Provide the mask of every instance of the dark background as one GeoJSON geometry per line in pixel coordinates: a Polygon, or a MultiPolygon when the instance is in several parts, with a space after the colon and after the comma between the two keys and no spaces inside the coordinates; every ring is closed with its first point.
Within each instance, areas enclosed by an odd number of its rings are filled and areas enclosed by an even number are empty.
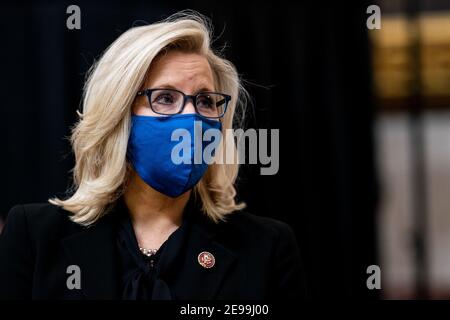
{"type": "Polygon", "coordinates": [[[276,176],[261,176],[256,165],[243,166],[238,185],[240,199],[247,202],[249,211],[257,215],[270,216],[288,222],[295,230],[305,263],[310,297],[377,297],[377,293],[366,288],[366,267],[377,264],[375,222],[378,190],[374,163],[372,127],[374,111],[371,89],[370,52],[366,24],[368,3],[364,0],[353,6],[340,2],[305,1],[297,3],[269,2],[186,1],[94,2],[83,1],[65,2],[36,1],[1,3],[0,16],[2,47],[0,51],[2,124],[0,133],[4,140],[0,158],[3,178],[0,211],[4,216],[14,204],[45,201],[55,195],[62,196],[69,185],[73,158],[67,138],[76,119],[75,111],[79,107],[85,73],[94,61],[118,36],[136,23],[152,23],[182,9],[194,9],[211,18],[215,27],[215,35],[221,37],[215,43],[215,47],[226,45],[225,56],[233,62],[244,79],[248,81],[247,87],[254,100],[247,119],[247,127],[280,129],[280,170],[276,176]],[[67,30],[66,25],[66,7],[74,3],[81,7],[81,30],[67,30]]]}

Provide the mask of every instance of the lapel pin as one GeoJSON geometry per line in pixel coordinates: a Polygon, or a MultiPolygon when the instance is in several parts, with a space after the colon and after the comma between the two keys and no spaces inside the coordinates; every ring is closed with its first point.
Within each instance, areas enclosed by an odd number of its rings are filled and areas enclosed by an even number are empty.
{"type": "Polygon", "coordinates": [[[198,261],[201,266],[208,269],[213,267],[215,264],[215,257],[210,252],[204,251],[198,255],[198,261]]]}

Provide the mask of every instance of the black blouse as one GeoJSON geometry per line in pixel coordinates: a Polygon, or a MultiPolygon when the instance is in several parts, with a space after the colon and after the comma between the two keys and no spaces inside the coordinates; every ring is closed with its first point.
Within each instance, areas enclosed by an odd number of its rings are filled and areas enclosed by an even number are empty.
{"type": "Polygon", "coordinates": [[[121,278],[119,281],[122,289],[122,300],[171,300],[176,298],[170,290],[167,281],[171,281],[165,275],[165,271],[180,258],[183,252],[182,248],[185,243],[189,223],[188,214],[185,209],[181,226],[174,231],[162,245],[155,254],[150,257],[146,256],[140,251],[138,243],[136,239],[129,212],[124,203],[123,199],[119,199],[118,204],[120,207],[120,215],[117,232],[117,245],[121,278]]]}

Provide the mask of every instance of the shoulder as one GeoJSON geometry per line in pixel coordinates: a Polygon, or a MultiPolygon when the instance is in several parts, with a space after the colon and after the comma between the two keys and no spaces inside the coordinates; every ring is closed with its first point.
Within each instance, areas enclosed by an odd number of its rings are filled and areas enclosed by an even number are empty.
{"type": "Polygon", "coordinates": [[[225,223],[231,226],[241,228],[248,230],[248,228],[258,232],[275,233],[292,231],[292,228],[285,222],[272,218],[261,216],[255,215],[246,211],[239,211],[226,216],[226,221],[225,223]]]}
{"type": "Polygon", "coordinates": [[[28,204],[19,204],[12,207],[8,214],[5,226],[5,231],[13,229],[28,233],[31,238],[49,237],[53,234],[66,234],[81,227],[71,221],[69,212],[57,206],[50,203],[30,203],[28,204]]]}
{"type": "Polygon", "coordinates": [[[233,213],[226,216],[226,220],[223,224],[225,225],[225,229],[231,229],[234,234],[238,233],[253,237],[262,237],[274,240],[279,240],[284,238],[295,242],[295,237],[293,229],[285,222],[272,218],[255,215],[246,211],[239,211],[234,213],[233,213]]]}
{"type": "Polygon", "coordinates": [[[48,267],[47,263],[51,264],[57,261],[60,250],[60,240],[69,234],[76,232],[77,228],[75,224],[69,219],[69,213],[60,208],[49,203],[32,203],[34,204],[16,205],[9,211],[5,225],[0,235],[0,298],[15,299],[31,298],[35,277],[39,272],[48,267]]]}
{"type": "Polygon", "coordinates": [[[70,213],[60,207],[57,206],[50,203],[31,203],[27,204],[20,204],[16,205],[9,211],[8,216],[8,220],[24,219],[35,224],[62,224],[70,222],[70,213]]]}
{"type": "Polygon", "coordinates": [[[235,213],[229,215],[226,223],[230,229],[226,232],[225,241],[232,248],[251,265],[260,265],[260,270],[269,265],[270,275],[270,292],[269,296],[274,299],[293,299],[304,298],[307,296],[306,287],[306,278],[304,270],[301,252],[293,229],[286,223],[272,218],[257,216],[247,212],[244,211],[235,213]]]}

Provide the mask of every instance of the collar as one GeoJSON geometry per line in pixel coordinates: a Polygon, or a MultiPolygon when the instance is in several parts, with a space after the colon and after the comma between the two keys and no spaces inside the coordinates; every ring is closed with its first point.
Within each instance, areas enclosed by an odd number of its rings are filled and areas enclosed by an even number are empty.
{"type": "MultiPolygon", "coordinates": [[[[220,227],[200,212],[199,206],[192,195],[185,209],[183,219],[189,218],[189,223],[181,225],[186,227],[186,232],[179,232],[176,236],[184,237],[178,241],[173,241],[172,244],[181,243],[179,247],[163,251],[158,266],[160,268],[159,277],[165,281],[177,299],[214,299],[227,273],[237,258],[234,252],[216,240],[220,227]],[[198,255],[205,250],[215,256],[216,264],[209,270],[201,266],[198,261],[198,255]]],[[[125,208],[118,202],[98,221],[90,227],[83,227],[81,231],[62,239],[62,245],[70,264],[77,264],[81,270],[81,289],[86,299],[121,299],[119,265],[116,241],[118,219],[124,212],[125,208]]]]}

